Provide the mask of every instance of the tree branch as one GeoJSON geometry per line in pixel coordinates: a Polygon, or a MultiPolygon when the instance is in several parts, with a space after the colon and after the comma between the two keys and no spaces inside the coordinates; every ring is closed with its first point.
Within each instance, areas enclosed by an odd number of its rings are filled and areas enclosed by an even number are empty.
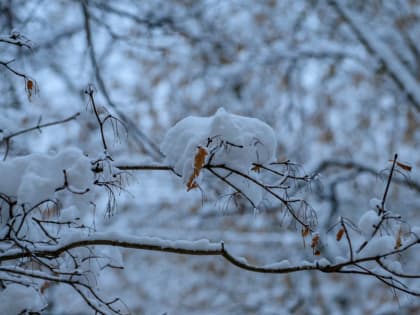
{"type": "Polygon", "coordinates": [[[343,6],[340,2],[333,0],[329,0],[329,3],[334,10],[343,18],[352,30],[358,39],[366,48],[370,53],[378,58],[384,66],[386,70],[397,85],[407,94],[407,98],[416,110],[420,112],[420,85],[416,79],[388,46],[381,41],[371,28],[367,29],[359,19],[349,10],[343,6]]]}
{"type": "Polygon", "coordinates": [[[11,35],[7,36],[0,36],[0,42],[2,42],[13,45],[21,47],[25,47],[29,49],[31,49],[32,48],[30,40],[26,39],[24,36],[17,32],[13,32],[11,35]]]}
{"type": "MultiPolygon", "coordinates": [[[[378,176],[378,170],[363,164],[357,162],[351,161],[329,160],[325,160],[318,165],[314,170],[313,173],[317,174],[322,172],[330,168],[335,167],[345,169],[352,169],[360,173],[366,173],[374,176],[378,176]]],[[[397,177],[392,179],[394,184],[404,185],[411,189],[416,190],[414,191],[420,192],[420,183],[414,181],[408,178],[406,179],[402,179],[397,177]]]]}
{"type": "MultiPolygon", "coordinates": [[[[282,267],[278,267],[274,264],[266,266],[258,266],[250,264],[242,259],[236,257],[226,249],[224,242],[211,242],[207,240],[189,241],[173,241],[150,237],[132,237],[114,233],[111,234],[99,233],[90,237],[73,240],[57,246],[45,246],[45,249],[39,249],[31,251],[25,250],[25,251],[14,249],[0,255],[0,262],[32,257],[52,259],[59,257],[62,253],[67,253],[72,249],[90,246],[107,246],[164,252],[188,255],[209,256],[221,256],[229,262],[239,268],[253,272],[275,274],[282,274],[303,271],[319,271],[327,273],[357,273],[345,268],[372,261],[376,262],[380,259],[393,255],[401,253],[420,243],[420,239],[416,238],[402,247],[398,249],[378,255],[349,259],[348,261],[336,264],[321,264],[318,262],[296,266],[282,267]]],[[[412,295],[420,296],[420,292],[410,291],[412,295]]]]}
{"type": "Polygon", "coordinates": [[[83,15],[84,19],[84,24],[86,36],[86,42],[90,58],[99,89],[104,96],[109,106],[113,108],[118,116],[126,123],[131,135],[132,135],[137,143],[140,144],[150,153],[156,158],[161,159],[163,156],[158,147],[153,141],[149,139],[147,135],[143,133],[131,119],[124,114],[112,100],[108,92],[108,90],[102,77],[96,55],[91,28],[90,21],[90,15],[88,5],[88,1],[84,0],[80,0],[83,15]]]}

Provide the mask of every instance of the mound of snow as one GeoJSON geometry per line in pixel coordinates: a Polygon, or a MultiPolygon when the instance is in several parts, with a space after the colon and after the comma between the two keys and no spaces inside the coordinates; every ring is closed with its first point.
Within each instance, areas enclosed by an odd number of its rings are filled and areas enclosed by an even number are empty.
{"type": "Polygon", "coordinates": [[[33,205],[38,203],[43,200],[50,199],[54,197],[57,188],[63,186],[64,180],[63,170],[66,170],[68,183],[72,189],[79,190],[83,190],[92,185],[94,178],[91,168],[90,160],[77,148],[70,147],[53,156],[42,154],[34,154],[26,156],[13,158],[6,161],[0,161],[0,173],[5,180],[0,182],[0,193],[10,196],[17,197],[18,204],[24,204],[33,205]]]}
{"type": "MultiPolygon", "coordinates": [[[[176,172],[182,175],[185,183],[194,173],[194,160],[198,148],[204,148],[207,152],[205,163],[213,165],[224,165],[247,174],[252,167],[252,163],[264,164],[274,160],[277,144],[275,134],[272,128],[265,123],[257,119],[231,114],[221,108],[211,117],[188,117],[181,120],[167,132],[160,149],[166,156],[166,163],[173,167],[176,172]]],[[[237,188],[241,189],[246,195],[250,195],[255,204],[259,203],[261,196],[261,189],[250,183],[240,176],[232,174],[229,178],[237,188]]],[[[228,173],[218,169],[219,174],[223,176],[228,173]]]]}
{"type": "Polygon", "coordinates": [[[373,210],[370,210],[363,214],[363,215],[360,219],[358,225],[361,232],[365,239],[368,240],[371,238],[375,230],[381,219],[381,215],[379,217],[377,212],[373,210]]]}

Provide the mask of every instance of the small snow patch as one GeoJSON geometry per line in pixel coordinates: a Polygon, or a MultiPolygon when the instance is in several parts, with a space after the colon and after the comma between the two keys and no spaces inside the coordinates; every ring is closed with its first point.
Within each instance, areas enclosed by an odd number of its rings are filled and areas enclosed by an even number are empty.
{"type": "Polygon", "coordinates": [[[381,218],[376,211],[372,210],[369,210],[360,218],[358,226],[361,231],[362,235],[364,236],[366,240],[369,240],[372,236],[381,218]]]}

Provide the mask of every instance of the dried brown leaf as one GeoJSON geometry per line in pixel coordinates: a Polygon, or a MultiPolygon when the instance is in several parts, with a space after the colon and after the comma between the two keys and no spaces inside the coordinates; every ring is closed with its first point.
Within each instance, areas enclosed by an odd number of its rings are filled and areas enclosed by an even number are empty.
{"type": "Polygon", "coordinates": [[[336,236],[336,240],[339,241],[341,240],[343,235],[345,231],[344,232],[344,228],[342,228],[337,232],[336,236]]]}
{"type": "Polygon", "coordinates": [[[187,183],[187,191],[189,191],[192,189],[199,187],[195,180],[199,175],[202,168],[205,164],[205,160],[208,153],[206,149],[200,146],[197,148],[197,152],[194,158],[194,169],[187,183]]]}
{"type": "MultiPolygon", "coordinates": [[[[409,165],[398,161],[395,161],[396,165],[402,169],[406,171],[411,172],[412,168],[413,167],[409,165]]],[[[389,162],[394,162],[394,160],[389,160],[389,162]]]]}
{"type": "Polygon", "coordinates": [[[311,230],[307,227],[303,227],[305,228],[302,228],[301,235],[302,233],[302,237],[304,237],[308,236],[308,235],[310,231],[311,230]]]}
{"type": "Polygon", "coordinates": [[[311,245],[311,249],[312,247],[313,249],[318,246],[320,238],[320,237],[317,233],[312,239],[311,245]]]}
{"type": "Polygon", "coordinates": [[[255,165],[250,169],[253,171],[257,173],[260,173],[261,169],[261,166],[259,165],[255,165]]]}

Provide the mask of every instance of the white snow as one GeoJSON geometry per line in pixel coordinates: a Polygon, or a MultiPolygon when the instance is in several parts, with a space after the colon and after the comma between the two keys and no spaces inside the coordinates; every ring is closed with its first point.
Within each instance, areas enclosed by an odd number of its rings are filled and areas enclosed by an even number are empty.
{"type": "MultiPolygon", "coordinates": [[[[70,232],[61,237],[59,246],[48,246],[44,249],[53,250],[57,250],[58,248],[66,246],[72,243],[76,243],[85,240],[103,242],[101,241],[114,242],[116,246],[133,246],[136,244],[159,247],[163,249],[179,249],[207,251],[219,251],[221,247],[220,243],[211,242],[207,239],[201,239],[193,241],[183,240],[168,240],[156,237],[146,236],[136,236],[120,233],[113,232],[111,233],[96,233],[89,235],[83,235],[82,233],[70,232]]],[[[43,249],[43,246],[38,247],[43,249]]]]}
{"type": "Polygon", "coordinates": [[[362,235],[366,238],[364,239],[369,240],[374,232],[376,227],[379,222],[381,218],[376,211],[372,210],[370,210],[363,214],[363,215],[360,219],[358,224],[359,230],[360,228],[362,235]]]}
{"type": "MultiPolygon", "coordinates": [[[[254,163],[264,164],[274,160],[277,144],[275,133],[272,128],[265,123],[255,118],[244,117],[226,112],[223,108],[219,108],[213,116],[207,117],[198,117],[190,116],[181,120],[167,132],[160,149],[166,156],[166,162],[174,168],[176,172],[182,175],[184,182],[187,182],[194,170],[194,159],[198,146],[203,147],[207,149],[206,163],[213,165],[224,165],[247,174],[254,163]]],[[[261,189],[238,175],[232,174],[228,179],[235,186],[251,199],[256,206],[261,201],[262,195],[261,189]]],[[[220,176],[224,176],[229,172],[220,170],[216,170],[220,176]]]]}
{"type": "Polygon", "coordinates": [[[45,306],[38,292],[33,288],[29,286],[20,285],[13,283],[7,286],[0,294],[0,314],[19,314],[25,310],[25,314],[31,312],[40,312],[45,306]]]}
{"type": "Polygon", "coordinates": [[[317,264],[322,267],[330,266],[331,264],[331,263],[328,259],[324,258],[321,258],[321,259],[317,261],[317,264]]]}
{"type": "Polygon", "coordinates": [[[106,246],[108,247],[103,247],[98,250],[100,254],[101,260],[104,260],[103,265],[102,263],[101,268],[105,267],[106,263],[116,267],[122,268],[124,267],[124,263],[122,254],[119,248],[111,246],[106,246]]]}
{"type": "Polygon", "coordinates": [[[372,210],[376,210],[377,208],[377,207],[381,205],[381,200],[376,198],[372,198],[369,202],[369,204],[372,210]]]}
{"type": "Polygon", "coordinates": [[[346,258],[342,256],[338,256],[336,257],[335,258],[335,263],[338,264],[344,263],[348,261],[348,258],[346,258]]]}
{"type": "Polygon", "coordinates": [[[411,228],[411,232],[415,235],[416,238],[420,238],[420,226],[415,226],[411,228]]]}
{"type": "Polygon", "coordinates": [[[368,257],[381,255],[386,253],[391,252],[394,250],[395,242],[395,238],[391,236],[387,235],[388,236],[376,237],[372,238],[360,254],[359,257],[368,257]]]}
{"type": "Polygon", "coordinates": [[[248,260],[247,261],[246,257],[240,256],[234,258],[239,262],[244,265],[249,265],[248,260]]]}
{"type": "Polygon", "coordinates": [[[34,205],[44,200],[53,198],[56,190],[64,184],[64,175],[63,170],[66,170],[68,183],[69,187],[78,191],[82,191],[91,186],[93,182],[93,176],[89,159],[77,148],[70,147],[65,149],[56,155],[52,156],[44,154],[34,154],[27,156],[19,157],[0,162],[0,173],[5,180],[0,181],[0,192],[17,198],[18,203],[25,204],[34,205]]]}
{"type": "Polygon", "coordinates": [[[269,269],[280,269],[287,268],[291,267],[289,260],[285,259],[279,262],[272,263],[264,265],[264,268],[269,269]]]}
{"type": "Polygon", "coordinates": [[[395,261],[391,261],[388,259],[384,259],[386,260],[382,260],[382,263],[387,266],[386,267],[392,271],[403,274],[404,272],[403,268],[402,267],[401,262],[394,260],[395,261]]]}

